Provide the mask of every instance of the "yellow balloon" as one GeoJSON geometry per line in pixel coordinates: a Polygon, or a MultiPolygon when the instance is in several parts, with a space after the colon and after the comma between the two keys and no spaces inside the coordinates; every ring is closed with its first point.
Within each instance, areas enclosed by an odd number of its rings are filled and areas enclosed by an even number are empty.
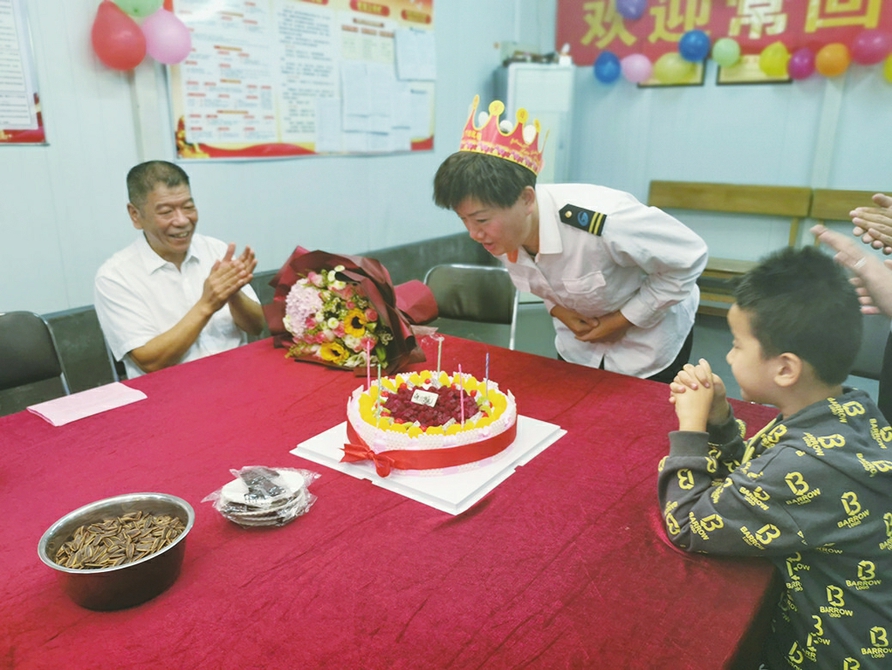
{"type": "Polygon", "coordinates": [[[693,75],[696,66],[693,62],[685,60],[678,52],[673,51],[662,55],[654,64],[653,73],[654,77],[660,82],[666,84],[673,84],[680,83],[688,79],[693,75]]]}
{"type": "Polygon", "coordinates": [[[886,58],[884,65],[883,72],[885,78],[887,82],[892,83],[892,54],[886,58]]]}
{"type": "Polygon", "coordinates": [[[759,58],[759,67],[765,74],[771,77],[783,77],[788,75],[787,68],[791,56],[787,48],[783,43],[778,41],[771,44],[762,51],[759,58]]]}

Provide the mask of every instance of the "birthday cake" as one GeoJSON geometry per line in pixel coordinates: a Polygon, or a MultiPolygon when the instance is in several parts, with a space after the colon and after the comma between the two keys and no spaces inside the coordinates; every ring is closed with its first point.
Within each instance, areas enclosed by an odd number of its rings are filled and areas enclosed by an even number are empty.
{"type": "Polygon", "coordinates": [[[501,391],[497,384],[487,379],[481,381],[468,374],[423,371],[395,375],[356,389],[347,402],[347,437],[342,462],[372,461],[379,475],[386,476],[393,470],[437,470],[476,462],[497,455],[515,440],[517,416],[516,404],[512,393],[501,391]]]}

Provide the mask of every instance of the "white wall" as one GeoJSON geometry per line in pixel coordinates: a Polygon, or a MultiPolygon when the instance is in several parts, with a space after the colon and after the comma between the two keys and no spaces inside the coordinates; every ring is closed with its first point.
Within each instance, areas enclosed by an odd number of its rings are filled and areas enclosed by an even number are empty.
{"type": "MultiPolygon", "coordinates": [[[[577,67],[572,172],[574,181],[598,183],[631,192],[645,202],[650,179],[800,186],[865,190],[892,190],[892,86],[883,79],[878,67],[853,66],[845,76],[831,81],[817,76],[807,81],[781,85],[715,86],[715,64],[709,61],[704,87],[639,88],[623,80],[609,86],[596,82],[590,67],[577,67]]],[[[787,221],[756,225],[751,218],[735,219],[721,215],[676,213],[708,242],[712,255],[754,260],[787,242],[787,221]]],[[[804,231],[802,242],[810,238],[804,231]]]]}
{"type": "MultiPolygon", "coordinates": [[[[715,70],[710,62],[703,88],[639,89],[624,80],[607,87],[595,81],[590,67],[577,67],[571,178],[628,190],[644,201],[651,178],[892,190],[892,88],[874,68],[853,67],[842,80],[814,79],[789,85],[715,86],[715,70]]],[[[473,94],[490,97],[492,73],[502,60],[498,43],[512,41],[547,52],[553,49],[556,0],[438,0],[435,4],[438,66],[435,151],[381,157],[320,157],[268,162],[230,163],[185,163],[201,213],[201,231],[256,248],[261,269],[276,269],[296,244],[349,254],[463,231],[455,215],[439,210],[431,203],[431,180],[440,162],[456,148],[473,94]]],[[[0,310],[27,309],[44,313],[92,303],[92,278],[100,263],[135,235],[126,214],[125,172],[140,159],[130,76],[105,69],[91,53],[89,31],[99,0],[27,0],[49,147],[0,147],[0,310]]],[[[755,258],[786,240],[785,223],[729,235],[727,226],[715,225],[713,216],[686,216],[683,220],[705,237],[715,255],[755,258]]],[[[159,100],[142,116],[169,125],[162,79],[159,100]]],[[[149,158],[174,158],[171,144],[149,158]]],[[[138,79],[151,79],[153,65],[145,63],[138,79]]]]}
{"type": "MultiPolygon", "coordinates": [[[[435,151],[392,156],[316,157],[281,161],[236,163],[185,162],[201,216],[199,231],[255,248],[261,269],[277,269],[296,245],[352,254],[463,231],[455,215],[437,209],[431,202],[431,181],[438,165],[456,148],[473,95],[490,96],[492,71],[500,64],[499,42],[512,41],[553,50],[554,0],[436,0],[437,69],[435,151]]],[[[23,309],[45,313],[92,303],[92,279],[99,264],[136,235],[126,214],[125,172],[142,158],[133,100],[154,102],[155,109],[142,109],[143,118],[169,127],[161,67],[156,68],[161,82],[156,102],[142,87],[130,84],[134,77],[107,69],[93,56],[88,37],[99,0],[27,0],[49,147],[0,147],[0,311],[23,309]]],[[[174,159],[172,142],[144,157],[174,159]]],[[[153,80],[151,60],[142,64],[137,81],[153,80]]]]}

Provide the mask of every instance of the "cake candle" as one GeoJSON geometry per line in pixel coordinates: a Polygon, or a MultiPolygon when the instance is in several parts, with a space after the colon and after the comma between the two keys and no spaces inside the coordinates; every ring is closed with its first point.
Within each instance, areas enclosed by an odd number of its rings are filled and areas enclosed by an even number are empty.
{"type": "Polygon", "coordinates": [[[484,382],[485,386],[484,393],[484,401],[488,403],[488,389],[489,369],[489,365],[490,359],[489,352],[486,352],[485,363],[485,369],[484,382]]]}
{"type": "Polygon", "coordinates": [[[438,345],[437,362],[437,377],[439,378],[441,370],[441,360],[443,337],[441,336],[437,336],[438,345]]]}
{"type": "Polygon", "coordinates": [[[377,386],[376,409],[376,427],[377,429],[380,418],[381,410],[381,366],[379,361],[377,367],[377,386]]]}
{"type": "Polygon", "coordinates": [[[462,368],[459,363],[458,370],[459,381],[460,399],[460,411],[461,425],[463,426],[465,418],[464,414],[464,406],[463,402],[464,398],[463,387],[463,379],[462,368]]]}
{"type": "Polygon", "coordinates": [[[370,361],[371,341],[367,340],[365,345],[366,351],[366,357],[367,377],[366,390],[370,390],[371,386],[370,367],[370,361]]]}

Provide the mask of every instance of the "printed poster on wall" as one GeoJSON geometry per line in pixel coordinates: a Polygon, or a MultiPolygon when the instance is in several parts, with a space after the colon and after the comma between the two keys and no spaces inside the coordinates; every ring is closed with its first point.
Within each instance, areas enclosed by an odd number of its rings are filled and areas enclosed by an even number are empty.
{"type": "Polygon", "coordinates": [[[39,103],[39,99],[24,0],[0,0],[0,144],[46,144],[46,139],[39,103]]]}
{"type": "Polygon", "coordinates": [[[432,0],[172,0],[173,11],[190,28],[193,50],[182,64],[170,67],[169,85],[178,157],[189,159],[258,159],[346,153],[393,153],[433,149],[435,65],[432,0]]]}

